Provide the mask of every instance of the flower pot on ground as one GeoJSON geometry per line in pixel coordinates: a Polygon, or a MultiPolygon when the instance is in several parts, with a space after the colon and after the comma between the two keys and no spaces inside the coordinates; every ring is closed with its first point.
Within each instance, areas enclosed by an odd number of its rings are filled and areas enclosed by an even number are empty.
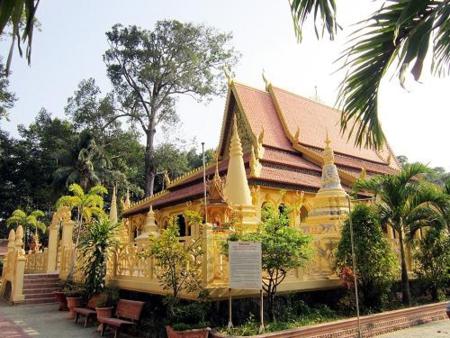
{"type": "Polygon", "coordinates": [[[450,319],[450,302],[449,302],[446,309],[446,313],[449,319],[450,319]]]}
{"type": "Polygon", "coordinates": [[[53,293],[57,302],[58,302],[59,306],[58,310],[61,311],[67,311],[68,309],[67,305],[67,301],[65,293],[62,291],[55,291],[53,293]]]}
{"type": "Polygon", "coordinates": [[[200,329],[188,329],[184,328],[179,325],[175,325],[175,327],[171,327],[172,326],[166,326],[166,331],[168,338],[207,338],[211,329],[209,327],[200,329]]]}
{"type": "Polygon", "coordinates": [[[112,316],[112,312],[114,308],[111,306],[109,307],[96,307],[95,310],[96,310],[97,318],[111,318],[112,316]]]}
{"type": "Polygon", "coordinates": [[[67,306],[69,310],[69,319],[73,319],[75,318],[75,314],[73,310],[73,308],[78,307],[80,307],[82,302],[82,297],[66,297],[67,301],[67,306]]]}

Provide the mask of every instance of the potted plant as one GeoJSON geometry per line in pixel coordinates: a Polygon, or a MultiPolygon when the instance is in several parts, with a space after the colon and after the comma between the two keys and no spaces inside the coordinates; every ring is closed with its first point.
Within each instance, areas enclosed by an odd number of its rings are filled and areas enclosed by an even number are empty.
{"type": "MultiPolygon", "coordinates": [[[[188,242],[181,243],[179,240],[179,232],[174,217],[169,221],[169,226],[157,237],[150,237],[150,245],[145,255],[154,257],[157,265],[156,274],[162,289],[170,291],[170,295],[165,300],[167,311],[168,324],[166,330],[168,337],[207,337],[209,333],[209,328],[205,328],[206,324],[204,320],[201,323],[197,319],[189,318],[188,314],[192,314],[195,306],[199,307],[198,303],[196,305],[181,303],[180,296],[181,293],[194,293],[202,291],[201,280],[200,276],[202,251],[200,239],[193,239],[188,242]],[[204,328],[197,328],[193,329],[192,323],[199,323],[204,328]]],[[[192,225],[201,223],[201,216],[197,213],[192,212],[186,215],[188,223],[192,225]]],[[[204,315],[205,311],[199,311],[204,315]]]]}
{"type": "Polygon", "coordinates": [[[64,291],[54,291],[53,294],[54,295],[57,302],[58,302],[59,306],[58,310],[61,311],[66,311],[68,310],[67,303],[66,295],[65,295],[64,291]]]}
{"type": "Polygon", "coordinates": [[[66,300],[67,306],[68,311],[69,309],[69,314],[68,319],[72,319],[75,317],[75,313],[73,312],[73,308],[81,306],[83,298],[84,290],[80,285],[77,285],[69,282],[65,285],[63,290],[64,296],[66,300]]]}
{"type": "Polygon", "coordinates": [[[104,318],[108,318],[112,317],[112,312],[114,308],[114,306],[118,299],[118,290],[108,289],[99,294],[96,303],[95,311],[96,309],[97,318],[101,317],[104,318]]]}

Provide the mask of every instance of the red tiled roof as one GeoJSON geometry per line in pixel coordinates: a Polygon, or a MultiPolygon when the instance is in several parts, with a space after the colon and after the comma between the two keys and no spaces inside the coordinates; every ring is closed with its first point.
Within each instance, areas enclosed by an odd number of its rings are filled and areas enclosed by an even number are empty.
{"type": "MultiPolygon", "coordinates": [[[[300,129],[300,135],[299,140],[301,144],[313,146],[314,147],[323,148],[327,130],[331,140],[334,151],[360,158],[382,163],[386,163],[374,150],[365,148],[359,148],[354,146],[355,140],[353,136],[347,141],[347,137],[341,135],[340,128],[340,118],[341,112],[332,108],[278,88],[272,87],[273,93],[282,113],[291,134],[294,135],[298,126],[300,129]]],[[[381,152],[383,158],[387,158],[390,153],[385,145],[381,152]]]]}
{"type": "Polygon", "coordinates": [[[307,160],[301,156],[298,152],[294,153],[277,149],[265,147],[263,158],[263,162],[272,162],[301,168],[306,169],[313,170],[321,172],[321,167],[307,160]]]}
{"type": "Polygon", "coordinates": [[[281,123],[278,117],[270,94],[235,82],[234,87],[238,96],[237,100],[241,103],[243,109],[254,135],[258,136],[263,128],[264,130],[264,135],[263,144],[278,148],[289,150],[293,150],[291,144],[285,134],[281,123]]]}
{"type": "Polygon", "coordinates": [[[306,173],[293,170],[289,169],[269,167],[263,167],[261,171],[261,175],[258,179],[275,182],[290,184],[301,186],[305,186],[315,188],[320,188],[320,176],[313,175],[306,173]]]}

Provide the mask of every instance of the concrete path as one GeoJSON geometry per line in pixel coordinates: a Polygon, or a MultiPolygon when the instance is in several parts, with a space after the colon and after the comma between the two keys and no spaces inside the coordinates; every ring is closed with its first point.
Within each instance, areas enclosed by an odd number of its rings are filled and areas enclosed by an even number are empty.
{"type": "Polygon", "coordinates": [[[84,329],[82,325],[76,325],[72,320],[67,320],[68,312],[61,312],[57,310],[58,305],[54,304],[32,305],[21,305],[11,306],[0,300],[0,337],[17,338],[33,337],[46,338],[90,338],[94,337],[98,338],[101,336],[95,331],[96,327],[92,323],[90,327],[84,329]]]}
{"type": "Polygon", "coordinates": [[[411,328],[398,331],[384,335],[378,337],[382,338],[429,338],[439,338],[450,337],[450,320],[443,320],[417,326],[411,328]]]}

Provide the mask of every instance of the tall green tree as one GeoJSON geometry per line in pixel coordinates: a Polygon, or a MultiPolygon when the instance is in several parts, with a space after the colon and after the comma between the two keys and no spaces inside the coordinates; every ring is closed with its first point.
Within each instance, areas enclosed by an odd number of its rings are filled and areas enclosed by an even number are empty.
{"type": "Polygon", "coordinates": [[[10,92],[8,88],[9,86],[8,73],[5,68],[0,57],[0,120],[7,117],[7,113],[8,109],[12,108],[16,99],[14,93],[10,92]]]}
{"type": "MultiPolygon", "coordinates": [[[[338,98],[338,106],[342,109],[341,126],[343,130],[355,135],[357,145],[381,147],[385,139],[378,116],[378,97],[381,81],[388,72],[393,71],[398,75],[402,87],[408,72],[412,74],[415,80],[419,80],[423,70],[425,59],[430,55],[433,61],[431,65],[431,72],[438,75],[447,75],[450,70],[450,3],[445,0],[379,0],[380,8],[368,18],[359,22],[348,43],[348,48],[343,51],[341,60],[346,75],[341,83],[338,98]]],[[[290,5],[296,31],[300,41],[302,36],[302,28],[308,17],[313,16],[317,35],[327,33],[330,39],[334,39],[339,27],[336,20],[336,0],[290,0],[290,5]]]]}
{"type": "MultiPolygon", "coordinates": [[[[351,217],[355,242],[354,249],[357,260],[357,273],[362,299],[361,305],[368,310],[373,309],[380,310],[385,300],[391,284],[398,275],[398,266],[397,259],[390,246],[382,230],[376,209],[367,205],[356,205],[353,209],[349,217],[351,217]]],[[[346,271],[353,268],[349,219],[344,224],[342,231],[335,258],[336,268],[339,275],[346,271]]]]}
{"type": "Polygon", "coordinates": [[[429,168],[419,163],[405,165],[397,174],[378,176],[365,180],[358,180],[353,187],[355,192],[364,191],[374,193],[381,221],[383,225],[391,225],[398,236],[400,252],[400,256],[403,302],[410,306],[411,300],[408,273],[406,259],[405,242],[409,234],[412,238],[412,233],[421,227],[429,225],[430,214],[439,213],[438,208],[443,202],[442,194],[435,187],[425,183],[419,178],[429,172],[429,168]]]}
{"type": "Polygon", "coordinates": [[[104,54],[108,75],[114,87],[115,100],[120,108],[115,110],[115,116],[108,122],[125,117],[139,126],[145,134],[146,141],[145,156],[145,196],[153,195],[156,170],[154,137],[159,126],[164,125],[171,125],[179,119],[175,109],[176,99],[181,95],[188,95],[199,101],[224,93],[225,88],[222,78],[222,69],[225,65],[232,66],[237,62],[238,55],[233,48],[227,46],[232,34],[221,33],[210,27],[166,20],[157,22],[152,32],[135,26],[125,27],[116,24],[106,35],[110,47],[104,54]]]}

